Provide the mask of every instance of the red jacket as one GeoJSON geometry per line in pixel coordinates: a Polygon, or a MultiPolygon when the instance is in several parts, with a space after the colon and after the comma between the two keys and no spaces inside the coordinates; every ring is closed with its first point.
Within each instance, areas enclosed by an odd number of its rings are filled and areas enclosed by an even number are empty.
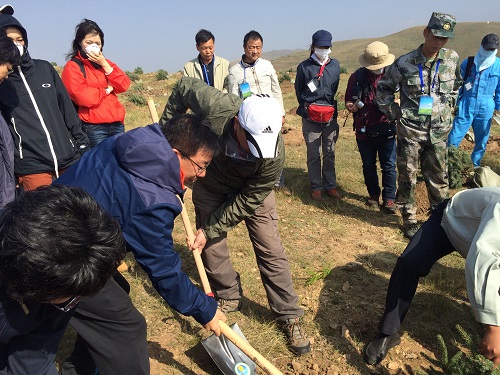
{"type": "Polygon", "coordinates": [[[79,54],[75,57],[83,61],[86,77],[84,77],[77,63],[73,61],[68,61],[63,70],[62,75],[62,80],[73,102],[78,105],[78,114],[83,122],[95,124],[103,124],[115,122],[124,122],[125,114],[125,109],[118,99],[117,94],[125,92],[129,87],[131,82],[127,75],[115,64],[109,60],[107,61],[114,70],[108,75],[105,75],[104,70],[95,68],[88,59],[83,59],[79,54]],[[110,85],[114,89],[110,94],[106,94],[106,89],[110,85]]]}

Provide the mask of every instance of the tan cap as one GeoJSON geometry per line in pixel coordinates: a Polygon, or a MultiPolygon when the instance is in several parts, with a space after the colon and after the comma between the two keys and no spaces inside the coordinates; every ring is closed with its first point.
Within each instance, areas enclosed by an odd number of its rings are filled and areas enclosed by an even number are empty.
{"type": "Polygon", "coordinates": [[[395,59],[395,55],[389,53],[389,49],[387,45],[379,41],[375,41],[367,45],[365,49],[364,53],[359,56],[359,62],[362,66],[367,68],[369,70],[375,70],[391,65],[395,59]]]}

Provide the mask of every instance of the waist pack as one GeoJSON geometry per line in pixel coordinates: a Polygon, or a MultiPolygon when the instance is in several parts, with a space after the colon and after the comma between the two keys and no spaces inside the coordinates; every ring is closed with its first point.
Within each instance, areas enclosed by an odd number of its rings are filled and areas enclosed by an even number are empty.
{"type": "Polygon", "coordinates": [[[305,103],[306,108],[307,118],[311,121],[319,123],[327,123],[331,121],[335,113],[335,107],[329,104],[313,103],[305,103]]]}
{"type": "Polygon", "coordinates": [[[394,123],[381,123],[369,126],[368,127],[367,125],[365,134],[371,136],[389,136],[396,135],[396,124],[394,123]]]}

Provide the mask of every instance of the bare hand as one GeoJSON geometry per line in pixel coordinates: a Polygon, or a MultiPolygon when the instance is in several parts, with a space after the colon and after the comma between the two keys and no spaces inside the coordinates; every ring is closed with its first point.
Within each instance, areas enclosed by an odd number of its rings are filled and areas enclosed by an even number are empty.
{"type": "Polygon", "coordinates": [[[88,60],[99,65],[104,66],[104,64],[107,64],[107,62],[104,56],[100,50],[98,53],[92,52],[86,52],[88,57],[88,60]]]}
{"type": "Polygon", "coordinates": [[[496,365],[500,364],[500,327],[492,325],[485,325],[485,332],[483,337],[479,346],[479,350],[482,355],[486,358],[490,360],[496,365]]]}
{"type": "Polygon", "coordinates": [[[219,320],[225,321],[226,323],[227,319],[224,313],[218,308],[217,308],[216,312],[212,320],[203,326],[203,327],[209,331],[213,331],[216,336],[220,336],[221,333],[219,324],[219,320]]]}
{"type": "Polygon", "coordinates": [[[201,252],[205,246],[207,241],[207,240],[202,229],[201,228],[197,230],[194,242],[191,244],[188,243],[189,248],[193,251],[197,249],[201,250],[199,251],[201,252]]]}
{"type": "Polygon", "coordinates": [[[346,102],[345,105],[349,112],[353,113],[357,111],[358,109],[358,107],[352,102],[346,102]]]}

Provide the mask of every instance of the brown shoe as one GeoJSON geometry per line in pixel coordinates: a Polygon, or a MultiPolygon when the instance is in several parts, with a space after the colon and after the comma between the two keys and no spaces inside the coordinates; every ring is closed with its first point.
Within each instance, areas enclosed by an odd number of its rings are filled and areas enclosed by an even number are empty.
{"type": "Polygon", "coordinates": [[[397,206],[394,201],[395,200],[385,200],[381,209],[384,213],[389,214],[396,214],[397,210],[397,206]]]}
{"type": "Polygon", "coordinates": [[[366,205],[373,208],[378,208],[379,206],[379,196],[368,196],[370,197],[366,198],[366,205]]]}
{"type": "Polygon", "coordinates": [[[287,339],[288,346],[293,353],[297,355],[302,355],[306,354],[310,352],[311,348],[310,340],[305,332],[303,327],[300,322],[300,317],[291,318],[279,323],[279,324],[287,339]]]}
{"type": "Polygon", "coordinates": [[[336,199],[340,200],[341,198],[340,194],[339,193],[336,188],[332,188],[332,189],[326,191],[327,195],[328,195],[336,199]]]}
{"type": "Polygon", "coordinates": [[[311,193],[311,198],[318,201],[321,200],[322,196],[322,191],[320,190],[313,190],[311,193]]]}

